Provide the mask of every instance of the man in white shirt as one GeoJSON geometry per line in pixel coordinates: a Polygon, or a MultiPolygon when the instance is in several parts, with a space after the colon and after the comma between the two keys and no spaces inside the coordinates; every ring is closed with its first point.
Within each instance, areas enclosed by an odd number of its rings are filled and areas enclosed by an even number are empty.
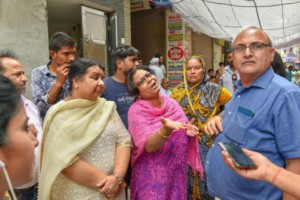
{"type": "MultiPolygon", "coordinates": [[[[16,88],[19,92],[25,108],[26,114],[28,117],[28,126],[33,129],[37,132],[37,138],[40,143],[42,134],[42,121],[40,117],[39,112],[35,104],[22,95],[25,91],[26,87],[26,84],[28,80],[25,74],[21,64],[18,59],[15,53],[11,50],[2,50],[0,53],[0,73],[7,77],[12,81],[16,88]]],[[[14,189],[18,200],[37,200],[38,172],[38,146],[35,149],[35,161],[34,176],[33,180],[19,187],[14,189]]]]}
{"type": "Polygon", "coordinates": [[[163,77],[161,86],[160,90],[160,94],[163,94],[167,96],[170,96],[171,92],[168,88],[169,88],[170,83],[168,78],[164,78],[163,77]]]}
{"type": "Polygon", "coordinates": [[[229,65],[225,66],[224,71],[222,75],[219,80],[219,84],[223,86],[232,94],[234,93],[235,89],[235,84],[240,78],[240,77],[237,71],[233,65],[233,63],[232,50],[228,50],[226,53],[226,57],[228,64],[229,65]]]}
{"type": "Polygon", "coordinates": [[[158,58],[159,60],[158,66],[163,72],[164,78],[166,75],[166,69],[164,65],[164,58],[161,54],[157,53],[154,57],[158,58]]]}
{"type": "Polygon", "coordinates": [[[153,57],[150,61],[150,63],[149,68],[154,71],[156,77],[159,85],[161,85],[162,81],[163,77],[164,79],[163,71],[159,68],[158,63],[159,65],[159,59],[155,57],[153,57]]]}

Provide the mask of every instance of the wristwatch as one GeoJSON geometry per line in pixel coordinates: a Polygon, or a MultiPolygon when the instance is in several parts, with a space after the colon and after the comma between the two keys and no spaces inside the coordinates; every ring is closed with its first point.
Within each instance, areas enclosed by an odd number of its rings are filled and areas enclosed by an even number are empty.
{"type": "Polygon", "coordinates": [[[121,178],[118,176],[114,174],[111,174],[116,178],[118,185],[121,185],[123,181],[122,178],[121,178]]]}

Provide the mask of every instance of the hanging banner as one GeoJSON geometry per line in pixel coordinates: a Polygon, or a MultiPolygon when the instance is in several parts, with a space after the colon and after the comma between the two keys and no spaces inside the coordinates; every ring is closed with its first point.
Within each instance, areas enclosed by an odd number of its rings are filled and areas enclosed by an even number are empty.
{"type": "Polygon", "coordinates": [[[187,24],[183,22],[180,15],[169,10],[167,10],[167,18],[166,22],[167,32],[167,65],[168,77],[170,81],[170,86],[171,88],[175,86],[180,83],[183,79],[183,67],[187,59],[192,55],[191,36],[191,29],[187,24]]]}
{"type": "Polygon", "coordinates": [[[150,7],[149,0],[130,0],[131,12],[137,11],[150,9],[150,7]]]}

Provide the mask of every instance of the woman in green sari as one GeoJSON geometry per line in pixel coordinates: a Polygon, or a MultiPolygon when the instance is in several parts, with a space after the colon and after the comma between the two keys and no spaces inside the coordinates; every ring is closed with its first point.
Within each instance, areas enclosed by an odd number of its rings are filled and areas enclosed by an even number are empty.
{"type": "MultiPolygon", "coordinates": [[[[218,113],[220,105],[223,105],[229,101],[231,97],[230,92],[220,85],[210,82],[206,80],[206,70],[203,59],[198,56],[193,56],[185,63],[183,76],[185,80],[173,89],[170,97],[178,101],[189,119],[196,118],[195,124],[199,129],[198,142],[202,165],[204,166],[206,157],[208,150],[213,143],[214,137],[206,135],[203,131],[203,129],[207,121],[218,113]]],[[[206,182],[206,175],[201,181],[198,173],[193,172],[189,167],[188,190],[188,200],[215,199],[208,192],[206,182]]]]}

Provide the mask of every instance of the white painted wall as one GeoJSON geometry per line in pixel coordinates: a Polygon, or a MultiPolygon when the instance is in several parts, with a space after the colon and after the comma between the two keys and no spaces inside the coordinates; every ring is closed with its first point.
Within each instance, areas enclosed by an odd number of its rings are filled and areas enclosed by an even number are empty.
{"type": "Polygon", "coordinates": [[[27,86],[26,96],[31,99],[31,87],[30,83],[31,77],[31,73],[32,69],[38,66],[42,65],[48,61],[48,27],[47,23],[46,0],[0,0],[0,49],[9,48],[13,49],[19,55],[21,63],[24,69],[29,80],[27,86]]]}

